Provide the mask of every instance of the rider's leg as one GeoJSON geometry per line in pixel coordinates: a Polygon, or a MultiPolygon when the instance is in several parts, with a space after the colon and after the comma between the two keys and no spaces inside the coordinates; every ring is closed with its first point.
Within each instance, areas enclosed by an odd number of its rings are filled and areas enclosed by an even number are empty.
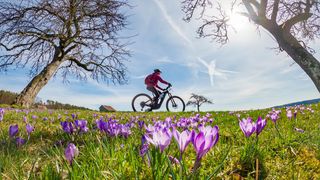
{"type": "Polygon", "coordinates": [[[152,87],[147,87],[147,91],[148,90],[152,92],[154,96],[153,101],[153,106],[157,105],[157,102],[160,95],[160,93],[157,89],[156,91],[156,88],[152,87]]]}

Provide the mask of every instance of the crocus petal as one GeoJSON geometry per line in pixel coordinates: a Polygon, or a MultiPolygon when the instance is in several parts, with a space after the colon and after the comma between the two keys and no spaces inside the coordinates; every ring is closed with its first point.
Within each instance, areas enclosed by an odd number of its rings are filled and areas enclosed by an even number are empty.
{"type": "Polygon", "coordinates": [[[180,136],[180,142],[179,140],[180,147],[180,151],[183,153],[188,144],[191,142],[191,132],[190,134],[188,130],[186,130],[182,132],[180,136]]]}
{"type": "Polygon", "coordinates": [[[19,131],[17,123],[16,125],[11,125],[9,128],[9,135],[10,137],[14,137],[18,132],[19,131]]]}
{"type": "Polygon", "coordinates": [[[26,130],[29,136],[31,133],[32,132],[34,131],[34,127],[32,125],[28,124],[26,126],[26,130]]]}
{"type": "Polygon", "coordinates": [[[213,146],[218,142],[219,138],[219,127],[218,126],[214,126],[212,133],[213,135],[213,146]]]}
{"type": "Polygon", "coordinates": [[[17,146],[21,146],[25,144],[26,142],[26,140],[22,138],[18,137],[17,136],[16,141],[17,146]]]}
{"type": "Polygon", "coordinates": [[[205,145],[205,137],[203,132],[199,132],[194,139],[194,142],[193,142],[195,149],[198,155],[199,154],[202,152],[205,145]]]}
{"type": "Polygon", "coordinates": [[[152,138],[151,138],[147,135],[145,135],[145,137],[146,141],[150,143],[159,148],[160,148],[161,152],[163,152],[166,147],[170,144],[171,138],[172,136],[170,130],[166,129],[159,129],[159,130],[152,132],[152,138]]]}
{"type": "Polygon", "coordinates": [[[78,156],[79,152],[77,147],[72,143],[71,144],[70,142],[65,150],[65,156],[69,163],[72,164],[73,159],[77,156],[78,156]]]}
{"type": "Polygon", "coordinates": [[[266,125],[266,120],[261,118],[262,117],[259,117],[256,123],[256,131],[257,135],[259,135],[266,125]]]}
{"type": "Polygon", "coordinates": [[[251,136],[251,134],[255,131],[256,127],[255,123],[253,123],[251,118],[247,118],[249,119],[244,119],[241,121],[239,121],[239,125],[245,136],[247,137],[251,136]]]}
{"type": "Polygon", "coordinates": [[[143,136],[145,137],[146,142],[150,143],[156,146],[157,145],[152,138],[151,138],[147,135],[143,136]]]}
{"type": "Polygon", "coordinates": [[[173,127],[172,133],[173,137],[179,142],[180,136],[180,132],[178,131],[174,128],[173,127]]]}

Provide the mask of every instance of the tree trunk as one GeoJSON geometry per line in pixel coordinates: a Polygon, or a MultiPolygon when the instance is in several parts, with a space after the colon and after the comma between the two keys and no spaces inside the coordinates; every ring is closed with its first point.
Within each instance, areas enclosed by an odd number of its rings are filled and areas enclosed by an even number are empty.
{"type": "Polygon", "coordinates": [[[63,61],[61,59],[57,59],[55,60],[54,60],[43,69],[39,74],[34,77],[31,81],[17,97],[15,100],[14,104],[16,104],[24,107],[29,108],[32,104],[36,96],[43,87],[47,84],[50,79],[55,73],[60,65],[63,61]]]}
{"type": "Polygon", "coordinates": [[[200,111],[200,105],[197,105],[197,109],[199,113],[200,111]]]}
{"type": "Polygon", "coordinates": [[[273,28],[271,31],[269,28],[269,30],[275,38],[279,44],[280,48],[287,52],[290,57],[304,70],[311,79],[318,90],[320,93],[320,62],[299,43],[297,39],[288,32],[287,31],[283,31],[280,27],[276,28],[273,28]]]}

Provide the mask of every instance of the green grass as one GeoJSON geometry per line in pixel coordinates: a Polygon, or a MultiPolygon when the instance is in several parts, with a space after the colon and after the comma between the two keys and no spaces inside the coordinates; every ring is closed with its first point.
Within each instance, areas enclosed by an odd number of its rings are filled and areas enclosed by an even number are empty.
{"type": "MultiPolygon", "coordinates": [[[[137,127],[132,128],[132,133],[128,138],[120,137],[110,137],[94,129],[95,121],[100,116],[111,116],[123,123],[130,121],[134,117],[139,116],[139,120],[143,120],[148,124],[154,119],[165,120],[166,116],[178,119],[182,117],[190,117],[196,114],[191,112],[181,113],[169,113],[165,112],[151,113],[116,113],[106,114],[88,111],[57,111],[51,112],[45,111],[41,112],[33,111],[28,113],[11,110],[6,110],[3,121],[0,122],[0,179],[169,179],[230,179],[243,177],[249,179],[255,179],[256,169],[256,159],[259,159],[259,179],[320,179],[320,108],[313,104],[314,114],[305,109],[304,114],[299,112],[296,120],[288,120],[283,109],[281,117],[277,122],[279,134],[272,121],[268,120],[266,127],[259,136],[258,146],[254,146],[255,142],[255,137],[246,138],[240,129],[237,117],[229,112],[210,112],[214,120],[213,125],[219,125],[220,138],[217,144],[203,157],[200,168],[195,173],[192,169],[196,156],[193,146],[190,143],[183,155],[182,165],[171,163],[168,157],[170,155],[179,159],[180,153],[177,145],[173,138],[169,147],[162,153],[151,145],[148,154],[143,158],[138,155],[141,145],[141,137],[145,132],[137,127]],[[79,119],[84,119],[88,121],[90,131],[86,134],[74,135],[69,135],[63,132],[60,125],[60,120],[65,121],[68,116],[71,120],[71,113],[77,113],[79,119]],[[13,139],[8,138],[8,127],[13,124],[19,124],[19,136],[27,139],[23,116],[27,117],[29,122],[36,127],[26,144],[18,148],[13,139]],[[79,148],[79,156],[75,158],[71,166],[64,157],[64,151],[70,141],[79,148]],[[304,133],[296,132],[293,127],[304,129],[304,133]],[[38,119],[32,119],[32,115],[36,115],[38,119]],[[48,117],[49,121],[43,121],[44,117],[48,117]],[[92,115],[95,113],[99,114],[97,118],[92,115]],[[150,157],[150,165],[147,158],[150,157]],[[57,120],[60,114],[61,119],[57,120]]],[[[255,121],[259,115],[264,117],[271,109],[240,112],[242,117],[252,117],[255,121]]]]}

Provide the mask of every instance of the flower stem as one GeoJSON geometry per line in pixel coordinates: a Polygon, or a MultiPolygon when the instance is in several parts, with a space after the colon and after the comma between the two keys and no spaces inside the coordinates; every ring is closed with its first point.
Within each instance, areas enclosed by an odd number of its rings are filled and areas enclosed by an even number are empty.
{"type": "Polygon", "coordinates": [[[259,161],[257,157],[256,162],[256,178],[254,179],[258,180],[259,178],[259,161]]]}
{"type": "Polygon", "coordinates": [[[201,159],[197,157],[196,162],[195,160],[194,166],[192,172],[193,177],[197,172],[199,168],[201,165],[201,159]]]}

